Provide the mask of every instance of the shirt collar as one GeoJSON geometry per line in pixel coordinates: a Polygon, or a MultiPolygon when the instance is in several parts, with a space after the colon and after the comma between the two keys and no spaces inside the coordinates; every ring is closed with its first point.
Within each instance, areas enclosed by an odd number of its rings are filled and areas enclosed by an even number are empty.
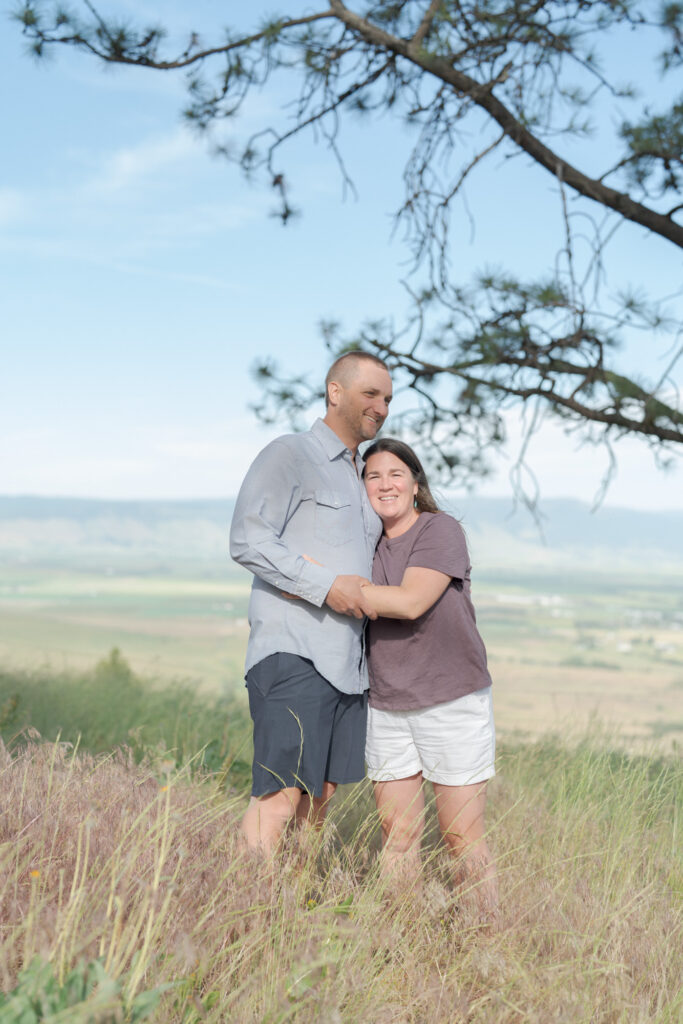
{"type": "Polygon", "coordinates": [[[348,451],[347,447],[344,443],[336,434],[322,419],[318,418],[313,425],[310,432],[318,439],[330,461],[336,458],[344,452],[348,451]]]}

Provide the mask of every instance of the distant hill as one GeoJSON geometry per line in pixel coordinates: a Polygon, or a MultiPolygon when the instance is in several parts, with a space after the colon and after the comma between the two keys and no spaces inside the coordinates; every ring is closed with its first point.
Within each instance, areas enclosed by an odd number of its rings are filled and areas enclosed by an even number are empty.
{"type": "Polygon", "coordinates": [[[549,567],[589,570],[599,564],[612,569],[645,572],[655,564],[659,570],[683,568],[683,512],[648,512],[624,508],[603,507],[593,512],[588,504],[570,499],[549,499],[541,503],[538,524],[526,508],[514,505],[511,499],[460,499],[451,497],[447,507],[462,523],[467,533],[474,559],[480,567],[527,565],[536,568],[549,567]]]}
{"type": "MultiPolygon", "coordinates": [[[[146,571],[178,571],[191,564],[223,575],[228,560],[227,543],[228,530],[235,500],[155,501],[118,501],[70,498],[0,497],[0,559],[5,565],[33,563],[146,571]]],[[[541,504],[541,531],[527,510],[504,498],[464,498],[447,496],[446,505],[463,523],[478,572],[506,569],[594,571],[598,567],[645,573],[656,566],[658,571],[683,571],[683,512],[651,512],[605,507],[592,514],[588,505],[575,500],[550,499],[541,504]]]]}
{"type": "Polygon", "coordinates": [[[228,532],[235,500],[157,501],[119,501],[71,498],[0,497],[0,561],[12,564],[68,565],[73,568],[111,568],[116,570],[159,572],[179,570],[196,564],[223,574],[228,561],[228,532]]]}
{"type": "Polygon", "coordinates": [[[170,520],[205,519],[213,521],[229,522],[234,506],[234,499],[211,500],[110,500],[64,497],[0,496],[0,522],[15,520],[37,521],[50,519],[88,521],[109,517],[130,519],[154,525],[170,520]]]}

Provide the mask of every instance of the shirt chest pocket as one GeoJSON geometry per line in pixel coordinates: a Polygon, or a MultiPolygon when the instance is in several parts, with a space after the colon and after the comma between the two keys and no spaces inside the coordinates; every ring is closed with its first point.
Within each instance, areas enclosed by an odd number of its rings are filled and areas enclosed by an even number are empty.
{"type": "Polygon", "coordinates": [[[316,537],[328,544],[336,546],[350,542],[353,538],[353,522],[351,501],[348,496],[338,491],[326,490],[315,490],[315,522],[314,529],[316,537]]]}

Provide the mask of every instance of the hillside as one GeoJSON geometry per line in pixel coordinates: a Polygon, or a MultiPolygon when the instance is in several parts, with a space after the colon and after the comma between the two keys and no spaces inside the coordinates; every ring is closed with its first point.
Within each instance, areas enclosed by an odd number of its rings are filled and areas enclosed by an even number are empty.
{"type": "Polygon", "coordinates": [[[625,508],[602,507],[593,513],[589,504],[569,499],[551,499],[542,503],[538,524],[525,507],[515,507],[510,499],[456,499],[448,502],[448,509],[460,519],[467,533],[474,562],[482,570],[493,571],[497,568],[525,567],[531,570],[559,569],[590,573],[598,567],[607,571],[645,573],[655,568],[659,574],[683,570],[683,512],[647,512],[625,508]]]}
{"type": "MultiPolygon", "coordinates": [[[[72,566],[176,570],[191,563],[223,573],[227,562],[227,533],[234,503],[233,499],[184,501],[116,501],[72,498],[0,497],[0,559],[6,564],[68,564],[72,566]]],[[[465,526],[477,570],[484,572],[506,569],[594,571],[597,566],[612,570],[645,573],[654,568],[659,572],[674,572],[683,569],[683,512],[646,512],[605,506],[592,514],[587,504],[572,500],[553,499],[542,503],[540,528],[525,508],[515,507],[510,499],[447,498],[444,504],[465,526]]]]}
{"type": "Polygon", "coordinates": [[[71,498],[0,497],[0,560],[7,564],[69,565],[74,568],[130,569],[159,572],[176,570],[188,565],[215,566],[223,573],[228,562],[227,537],[234,501],[117,501],[71,498]]]}

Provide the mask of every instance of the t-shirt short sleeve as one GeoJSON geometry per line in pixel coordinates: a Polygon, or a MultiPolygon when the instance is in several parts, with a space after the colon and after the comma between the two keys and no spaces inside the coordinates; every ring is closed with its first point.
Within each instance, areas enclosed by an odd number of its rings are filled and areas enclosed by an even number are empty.
{"type": "Polygon", "coordinates": [[[416,540],[405,567],[421,567],[435,570],[459,580],[464,580],[469,577],[470,564],[464,531],[458,522],[446,513],[431,514],[416,540]]]}

